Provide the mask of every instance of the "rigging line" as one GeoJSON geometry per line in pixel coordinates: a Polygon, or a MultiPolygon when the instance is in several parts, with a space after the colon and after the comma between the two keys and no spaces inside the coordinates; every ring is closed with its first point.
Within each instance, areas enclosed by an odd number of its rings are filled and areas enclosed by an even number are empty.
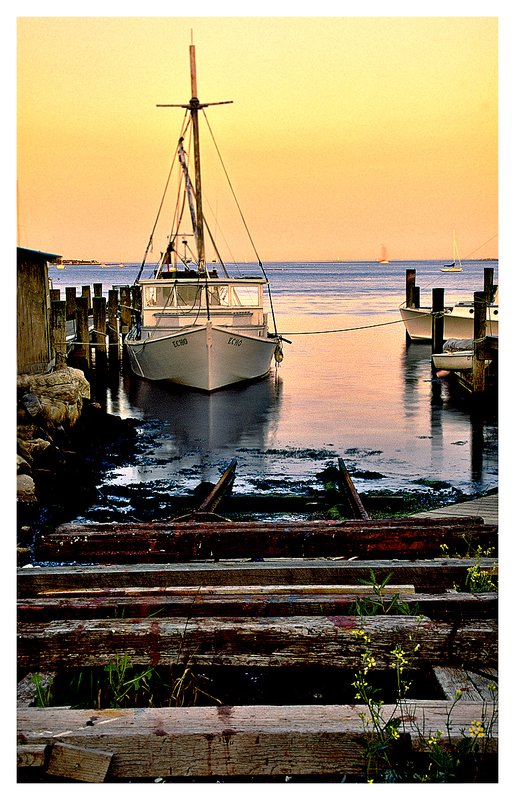
{"type": "Polygon", "coordinates": [[[274,333],[276,337],[278,335],[275,314],[269,281],[253,240],[251,234],[240,206],[233,188],[230,178],[228,174],[223,160],[204,109],[202,109],[204,118],[220,161],[234,200],[242,221],[264,277],[266,280],[271,312],[274,328],[274,333]]]}
{"type": "Polygon", "coordinates": [[[480,245],[463,258],[463,260],[466,260],[484,246],[490,242],[494,239],[498,237],[498,234],[496,233],[487,240],[480,245]]]}
{"type": "MultiPolygon", "coordinates": [[[[174,155],[167,179],[157,214],[144,255],[138,274],[133,284],[137,283],[140,278],[144,268],[149,250],[153,241],[153,238],[161,212],[174,166],[177,156],[177,150],[175,150],[174,155]]],[[[185,133],[189,124],[187,112],[185,112],[181,134],[185,133]],[[185,121],[187,121],[186,127],[185,125],[185,121]]]]}
{"type": "Polygon", "coordinates": [[[299,335],[315,335],[354,331],[396,324],[403,323],[402,319],[380,323],[376,323],[369,325],[337,329],[314,331],[301,331],[285,332],[284,335],[292,336],[299,335]]]}

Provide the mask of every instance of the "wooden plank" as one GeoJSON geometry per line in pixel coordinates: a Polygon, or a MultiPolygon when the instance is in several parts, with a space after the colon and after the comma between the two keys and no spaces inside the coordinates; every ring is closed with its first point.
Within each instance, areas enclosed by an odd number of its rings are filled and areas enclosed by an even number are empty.
{"type": "Polygon", "coordinates": [[[207,513],[214,512],[223,498],[225,494],[231,491],[234,480],[237,460],[233,459],[222,475],[217,483],[200,504],[197,510],[202,513],[207,513]]]}
{"type": "MultiPolygon", "coordinates": [[[[29,744],[53,744],[57,741],[78,747],[91,748],[97,745],[113,753],[109,777],[115,779],[169,777],[297,775],[345,774],[360,775],[364,772],[363,725],[359,716],[365,707],[357,704],[333,706],[284,706],[130,709],[92,711],[84,710],[23,709],[18,716],[19,736],[29,744]]],[[[410,737],[414,749],[425,749],[428,736],[439,730],[446,730],[451,703],[447,701],[412,701],[404,713],[390,704],[383,707],[384,718],[401,715],[401,731],[410,737]]],[[[462,730],[491,710],[478,703],[458,702],[450,713],[450,740],[455,746],[462,738],[462,730]]],[[[496,753],[498,732],[496,722],[488,746],[490,752],[496,753]]]]}
{"type": "MultiPolygon", "coordinates": [[[[192,562],[181,564],[104,565],[100,571],[97,566],[81,565],[23,568],[17,570],[17,587],[19,597],[34,597],[40,592],[55,590],[88,588],[92,586],[100,588],[119,588],[135,586],[169,587],[173,586],[232,585],[247,586],[267,584],[287,585],[310,584],[356,584],[370,579],[371,569],[380,581],[389,576],[389,582],[396,584],[413,584],[418,592],[443,591],[463,582],[468,569],[479,562],[475,559],[460,558],[456,559],[441,559],[398,561],[378,559],[346,561],[338,559],[275,559],[263,562],[232,560],[217,564],[213,563],[192,562]]],[[[497,559],[485,558],[480,560],[481,570],[496,571],[497,559]]]]}
{"type": "Polygon", "coordinates": [[[492,702],[498,686],[497,669],[485,667],[480,672],[451,666],[434,666],[433,671],[446,699],[454,700],[458,689],[464,700],[476,702],[492,702]]]}
{"type": "Polygon", "coordinates": [[[48,775],[85,782],[103,782],[106,776],[113,756],[112,752],[64,743],[53,743],[50,755],[47,770],[48,775]]]}
{"type": "Polygon", "coordinates": [[[181,522],[152,524],[135,523],[67,525],[38,537],[35,547],[35,559],[42,561],[75,561],[119,563],[186,561],[201,559],[300,557],[305,558],[321,556],[330,557],[389,558],[416,557],[428,558],[441,556],[443,544],[453,554],[465,555],[468,547],[481,545],[485,549],[497,546],[497,526],[475,525],[466,520],[460,524],[433,521],[427,530],[423,525],[406,525],[402,520],[396,525],[369,525],[364,520],[360,527],[341,524],[332,525],[288,524],[249,524],[228,522],[186,523],[181,522]]]}
{"type": "Polygon", "coordinates": [[[233,618],[217,617],[84,620],[59,620],[46,623],[18,623],[18,665],[23,670],[56,669],[105,665],[117,655],[127,655],[133,664],[154,666],[172,663],[207,666],[267,667],[320,665],[358,669],[363,646],[354,631],[360,626],[369,636],[378,668],[389,667],[389,653],[398,644],[410,653],[418,645],[412,657],[413,664],[430,663],[445,665],[455,662],[471,664],[496,664],[498,628],[493,620],[438,622],[422,617],[396,616],[377,616],[361,618],[353,616],[233,618]]]}
{"type": "MultiPolygon", "coordinates": [[[[358,590],[354,587],[342,587],[344,591],[323,586],[313,588],[309,594],[294,587],[285,592],[277,592],[275,587],[182,587],[162,589],[63,590],[65,592],[18,601],[17,620],[39,622],[54,619],[91,619],[120,617],[179,616],[189,617],[204,616],[294,616],[347,615],[352,613],[356,600],[371,596],[370,592],[358,590]],[[345,592],[349,588],[354,588],[353,593],[345,592]]],[[[496,618],[498,610],[498,597],[496,593],[480,594],[459,593],[423,594],[392,585],[391,590],[400,589],[399,601],[407,605],[413,614],[423,614],[434,619],[449,619],[459,617],[473,619],[496,618]]],[[[387,602],[391,595],[387,592],[384,597],[387,602]]]]}
{"type": "Polygon", "coordinates": [[[368,514],[365,509],[345,464],[342,458],[338,458],[338,486],[340,491],[349,504],[353,517],[357,519],[368,520],[368,514]]]}
{"type": "Polygon", "coordinates": [[[17,768],[45,768],[47,745],[34,743],[29,745],[17,745],[17,768]]]}

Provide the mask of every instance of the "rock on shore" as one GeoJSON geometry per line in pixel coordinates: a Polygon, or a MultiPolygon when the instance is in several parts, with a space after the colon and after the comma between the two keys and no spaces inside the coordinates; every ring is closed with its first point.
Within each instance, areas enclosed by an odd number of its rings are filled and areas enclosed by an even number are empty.
{"type": "Polygon", "coordinates": [[[34,526],[41,522],[41,514],[47,519],[49,506],[62,510],[77,508],[93,497],[96,489],[96,480],[106,448],[111,448],[114,442],[125,444],[135,439],[135,422],[105,413],[99,404],[90,402],[90,386],[81,370],[70,367],[65,367],[43,375],[19,375],[17,382],[18,399],[17,412],[17,505],[19,538],[27,540],[32,535],[34,526]]]}

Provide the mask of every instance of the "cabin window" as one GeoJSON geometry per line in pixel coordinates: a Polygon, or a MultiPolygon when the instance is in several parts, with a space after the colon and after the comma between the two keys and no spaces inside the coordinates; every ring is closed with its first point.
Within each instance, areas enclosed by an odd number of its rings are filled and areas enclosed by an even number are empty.
{"type": "Polygon", "coordinates": [[[177,305],[183,307],[192,307],[199,303],[202,287],[198,284],[181,284],[179,281],[176,286],[177,298],[177,305]]]}
{"type": "Polygon", "coordinates": [[[260,300],[260,285],[255,285],[253,286],[239,286],[233,288],[233,296],[232,305],[237,306],[257,306],[261,305],[260,300]]]}
{"type": "Polygon", "coordinates": [[[145,287],[145,306],[147,307],[152,306],[160,308],[164,308],[173,304],[172,296],[173,290],[172,286],[167,285],[165,286],[149,286],[145,287]]]}

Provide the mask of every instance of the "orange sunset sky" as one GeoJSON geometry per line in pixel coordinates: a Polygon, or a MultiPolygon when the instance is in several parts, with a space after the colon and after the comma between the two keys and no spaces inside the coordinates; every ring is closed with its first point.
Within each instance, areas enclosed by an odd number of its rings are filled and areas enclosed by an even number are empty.
{"type": "MultiPolygon", "coordinates": [[[[256,247],[262,260],[376,260],[384,243],[390,260],[449,259],[455,229],[461,257],[498,257],[497,71],[498,25],[495,16],[187,17],[23,17],[17,20],[17,135],[18,245],[74,258],[124,262],[141,260],[156,216],[182,119],[182,110],[155,108],[158,103],[188,102],[190,96],[188,50],[192,32],[196,48],[200,101],[233,100],[234,104],[206,110],[256,247]]],[[[215,163],[203,143],[206,198],[221,226],[225,199],[218,177],[207,178],[215,163]]],[[[237,236],[229,221],[224,236],[237,236]]],[[[233,256],[252,259],[251,251],[233,256]]]]}

